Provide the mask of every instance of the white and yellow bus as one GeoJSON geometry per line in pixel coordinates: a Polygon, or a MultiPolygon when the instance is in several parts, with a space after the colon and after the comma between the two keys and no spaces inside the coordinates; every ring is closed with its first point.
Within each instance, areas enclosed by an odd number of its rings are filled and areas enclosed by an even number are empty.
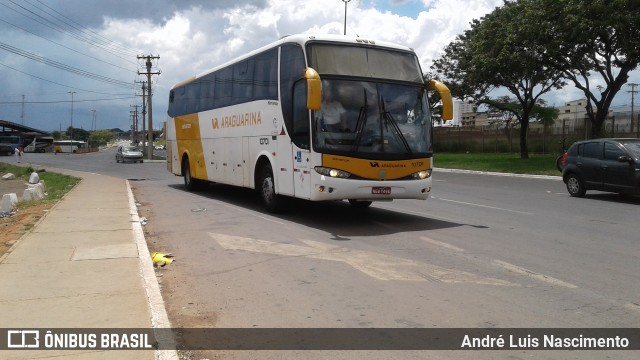
{"type": "Polygon", "coordinates": [[[88,145],[86,141],[70,140],[54,140],[53,143],[53,153],[77,153],[87,149],[88,145]]]}
{"type": "Polygon", "coordinates": [[[169,171],[183,177],[187,189],[193,189],[209,181],[257,189],[268,211],[276,211],[282,203],[281,195],[317,201],[347,200],[356,207],[367,207],[374,201],[388,201],[394,199],[427,199],[432,186],[432,120],[428,100],[428,89],[436,90],[442,98],[444,120],[452,117],[451,96],[446,86],[436,81],[425,81],[416,54],[409,48],[389,43],[334,35],[293,35],[175,85],[170,92],[167,125],[167,166],[169,171]]]}

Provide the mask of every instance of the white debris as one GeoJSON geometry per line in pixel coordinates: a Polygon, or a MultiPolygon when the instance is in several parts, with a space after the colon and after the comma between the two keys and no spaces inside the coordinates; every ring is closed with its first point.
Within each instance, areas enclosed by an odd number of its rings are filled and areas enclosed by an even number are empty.
{"type": "Polygon", "coordinates": [[[38,173],[34,172],[32,172],[29,179],[29,184],[37,184],[41,181],[40,180],[38,173]]]}
{"type": "Polygon", "coordinates": [[[0,203],[0,212],[7,213],[8,213],[12,212],[14,208],[18,201],[17,195],[14,193],[10,193],[8,194],[4,194],[0,203]]]}

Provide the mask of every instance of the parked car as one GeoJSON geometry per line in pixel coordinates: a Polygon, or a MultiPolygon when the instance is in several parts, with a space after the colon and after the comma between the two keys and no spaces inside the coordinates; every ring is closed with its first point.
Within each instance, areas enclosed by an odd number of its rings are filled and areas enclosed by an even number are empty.
{"type": "Polygon", "coordinates": [[[130,161],[131,162],[138,162],[143,163],[143,154],[137,147],[133,146],[119,146],[115,156],[117,163],[130,161]]]}
{"type": "Polygon", "coordinates": [[[583,197],[588,189],[627,194],[640,194],[640,139],[595,139],[574,143],[568,150],[563,170],[563,178],[570,196],[583,197]]]}
{"type": "Polygon", "coordinates": [[[566,159],[568,155],[568,153],[566,150],[564,153],[556,158],[556,166],[559,171],[562,172],[565,165],[566,159]]]}

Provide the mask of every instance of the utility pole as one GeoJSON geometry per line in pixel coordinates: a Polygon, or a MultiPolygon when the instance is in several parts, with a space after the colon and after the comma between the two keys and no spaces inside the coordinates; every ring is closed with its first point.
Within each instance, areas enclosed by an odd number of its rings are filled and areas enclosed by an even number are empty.
{"type": "Polygon", "coordinates": [[[69,91],[68,93],[72,94],[71,95],[71,112],[70,131],[70,153],[73,153],[73,111],[74,97],[75,91],[69,91]]]}
{"type": "Polygon", "coordinates": [[[21,125],[24,125],[24,112],[25,100],[25,96],[23,93],[22,98],[22,102],[21,119],[21,125]]]}
{"type": "MultiPolygon", "coordinates": [[[[135,81],[135,83],[139,83],[143,85],[141,85],[142,93],[142,98],[143,102],[142,107],[142,118],[143,130],[143,134],[145,134],[146,114],[146,81],[135,81]]],[[[137,95],[135,96],[139,96],[141,95],[137,95]]]]}
{"type": "Polygon", "coordinates": [[[132,144],[133,144],[137,145],[138,119],[138,106],[140,105],[131,105],[129,106],[135,109],[134,111],[130,111],[130,115],[132,116],[132,123],[131,140],[132,144]]]}
{"type": "Polygon", "coordinates": [[[153,72],[151,71],[152,65],[152,60],[160,58],[159,55],[155,56],[148,55],[144,56],[139,56],[136,58],[141,59],[146,59],[145,66],[146,64],[146,72],[142,72],[138,71],[138,75],[147,75],[147,95],[148,117],[148,134],[147,138],[148,142],[147,147],[147,157],[150,161],[153,157],[153,136],[152,105],[152,94],[151,79],[151,75],[160,75],[160,71],[153,72]]]}
{"type": "Polygon", "coordinates": [[[93,109],[91,110],[93,114],[92,119],[92,131],[95,131],[96,129],[96,111],[97,110],[93,109]]]}
{"type": "MultiPolygon", "coordinates": [[[[635,90],[636,86],[640,85],[636,83],[628,83],[630,84],[626,84],[631,87],[632,90],[628,91],[627,92],[631,93],[632,97],[631,104],[631,115],[630,128],[630,132],[633,133],[634,131],[634,121],[637,119],[634,119],[634,107],[635,93],[637,93],[640,91],[635,90]]],[[[636,123],[636,137],[640,139],[640,123],[636,123]]]]}

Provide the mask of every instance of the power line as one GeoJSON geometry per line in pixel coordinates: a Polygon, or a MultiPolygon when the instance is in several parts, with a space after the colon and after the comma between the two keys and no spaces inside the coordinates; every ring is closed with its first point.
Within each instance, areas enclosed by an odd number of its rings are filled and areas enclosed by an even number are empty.
{"type": "MultiPolygon", "coordinates": [[[[36,34],[24,28],[9,22],[5,20],[0,18],[0,22],[1,21],[9,25],[19,29],[32,35],[35,36],[69,50],[86,57],[99,61],[118,68],[125,70],[131,70],[109,62],[104,60],[84,53],[71,48],[59,43],[36,34]]],[[[134,62],[129,62],[132,63],[134,62]]]]}
{"type": "Polygon", "coordinates": [[[113,98],[99,99],[73,100],[73,101],[68,100],[54,101],[16,101],[0,102],[0,104],[47,104],[70,103],[90,102],[111,101],[133,99],[136,97],[134,96],[128,96],[126,97],[113,98]]]}
{"type": "Polygon", "coordinates": [[[78,90],[85,92],[87,92],[106,95],[116,95],[118,94],[114,94],[101,92],[85,89],[80,88],[63,84],[50,80],[31,74],[20,70],[5,64],[1,63],[0,64],[0,65],[4,66],[10,69],[28,76],[30,76],[43,81],[68,88],[78,90]]]}
{"type": "Polygon", "coordinates": [[[63,27],[25,7],[11,0],[9,0],[13,5],[18,7],[20,9],[16,9],[6,4],[1,4],[5,7],[31,20],[44,26],[80,41],[87,43],[91,45],[102,49],[115,56],[128,62],[132,62],[127,58],[136,52],[130,51],[126,52],[113,49],[101,44],[97,43],[94,41],[81,34],[80,35],[71,31],[67,30],[63,27]]]}
{"type": "Polygon", "coordinates": [[[130,88],[132,85],[131,83],[115,79],[100,75],[76,68],[70,66],[23,50],[19,49],[7,44],[0,42],[0,49],[16,54],[41,63],[85,77],[95,80],[116,85],[130,88]]]}
{"type": "Polygon", "coordinates": [[[131,55],[139,53],[137,51],[129,49],[116,42],[109,39],[85,27],[61,13],[52,8],[44,3],[40,0],[37,0],[38,3],[51,10],[62,17],[79,26],[81,31],[85,33],[90,33],[96,36],[97,38],[102,39],[107,42],[111,46],[119,48],[127,52],[131,55]]]}

